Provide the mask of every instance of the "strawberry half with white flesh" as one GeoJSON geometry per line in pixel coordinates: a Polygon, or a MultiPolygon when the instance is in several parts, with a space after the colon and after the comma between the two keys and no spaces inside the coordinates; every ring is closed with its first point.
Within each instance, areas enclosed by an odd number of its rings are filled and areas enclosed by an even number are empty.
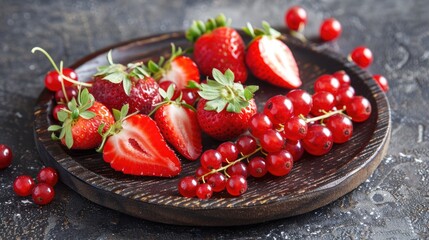
{"type": "Polygon", "coordinates": [[[104,161],[110,163],[111,167],[117,171],[120,171],[126,174],[144,176],[172,177],[178,175],[181,170],[181,164],[178,158],[172,149],[168,146],[155,122],[149,116],[141,114],[126,116],[128,111],[128,105],[124,105],[121,111],[114,110],[114,114],[116,122],[103,136],[104,142],[98,151],[102,151],[104,161]]]}
{"type": "Polygon", "coordinates": [[[154,119],[158,125],[162,134],[165,138],[167,142],[171,144],[180,154],[189,160],[196,160],[200,155],[202,151],[202,140],[201,131],[197,119],[196,110],[191,106],[183,102],[180,97],[174,101],[170,100],[175,92],[171,85],[166,92],[160,88],[160,93],[164,100],[155,111],[154,119]]]}
{"type": "Polygon", "coordinates": [[[152,73],[154,79],[160,83],[166,81],[170,81],[175,83],[177,90],[181,91],[187,87],[190,80],[200,83],[200,75],[198,67],[194,61],[190,58],[183,55],[184,53],[180,47],[176,49],[175,45],[172,44],[171,56],[166,62],[162,56],[157,64],[151,60],[150,60],[147,65],[148,70],[152,73]]]}
{"type": "Polygon", "coordinates": [[[262,22],[263,29],[255,29],[249,24],[243,30],[249,35],[254,38],[249,45],[245,57],[246,63],[252,73],[258,78],[280,87],[292,89],[300,87],[302,82],[299,76],[299,68],[291,51],[285,43],[278,39],[281,35],[279,32],[271,28],[267,22],[262,22]]]}

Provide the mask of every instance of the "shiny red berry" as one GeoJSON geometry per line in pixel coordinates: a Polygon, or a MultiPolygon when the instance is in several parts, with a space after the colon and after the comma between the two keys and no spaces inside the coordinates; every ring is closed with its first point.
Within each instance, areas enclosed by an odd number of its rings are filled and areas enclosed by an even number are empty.
{"type": "Polygon", "coordinates": [[[347,115],[351,117],[352,121],[357,122],[362,122],[368,119],[370,116],[372,109],[370,102],[365,97],[361,96],[356,96],[352,98],[352,100],[346,105],[346,109],[347,115]]]}
{"type": "Polygon", "coordinates": [[[287,151],[286,150],[282,150],[282,151],[275,153],[269,153],[266,158],[267,169],[269,173],[270,173],[275,176],[284,176],[288,174],[291,170],[293,165],[293,158],[291,154],[287,151]]]}
{"type": "Polygon", "coordinates": [[[0,145],[0,169],[4,169],[8,167],[12,163],[13,155],[11,150],[7,145],[1,144],[0,145]]]}
{"type": "Polygon", "coordinates": [[[222,156],[222,162],[230,162],[235,161],[238,157],[239,153],[238,149],[234,143],[230,142],[224,142],[218,146],[217,150],[222,156]]]}
{"type": "Polygon", "coordinates": [[[268,116],[263,113],[256,113],[256,114],[252,116],[249,122],[249,132],[254,136],[257,138],[258,138],[264,134],[267,130],[272,129],[273,125],[271,121],[268,116]]]}
{"type": "Polygon", "coordinates": [[[326,74],[324,74],[317,78],[314,84],[314,91],[317,92],[322,91],[326,91],[331,93],[335,95],[340,87],[340,83],[338,79],[332,75],[326,74]]]}
{"type": "Polygon", "coordinates": [[[373,76],[373,77],[377,84],[379,85],[382,90],[382,91],[387,92],[389,91],[389,87],[387,79],[383,76],[378,74],[374,75],[373,76]]]}
{"type": "Polygon", "coordinates": [[[178,184],[178,188],[179,192],[182,196],[191,198],[195,196],[196,196],[196,191],[198,184],[198,182],[196,178],[192,176],[186,176],[180,180],[178,184]]]}
{"type": "Polygon", "coordinates": [[[303,146],[305,150],[306,151],[310,154],[312,155],[319,156],[323,155],[329,152],[333,145],[333,137],[331,132],[327,127],[320,124],[313,124],[308,127],[308,131],[306,136],[302,141],[303,146]]]}
{"type": "Polygon", "coordinates": [[[43,167],[39,172],[36,179],[37,179],[38,183],[42,183],[43,182],[53,186],[57,183],[58,179],[58,174],[56,170],[54,168],[50,167],[43,167]]]}
{"type": "Polygon", "coordinates": [[[296,141],[287,139],[284,146],[284,150],[285,150],[289,151],[293,158],[294,163],[295,162],[301,159],[302,156],[304,152],[304,149],[302,145],[301,140],[296,141]]]}
{"type": "Polygon", "coordinates": [[[340,82],[340,87],[350,86],[351,82],[350,76],[343,70],[341,70],[334,73],[333,72],[333,76],[340,82]]]}
{"type": "Polygon", "coordinates": [[[248,170],[250,175],[257,178],[262,177],[266,175],[267,171],[266,163],[264,158],[258,156],[251,159],[250,160],[248,166],[248,170]]]}
{"type": "Polygon", "coordinates": [[[329,19],[324,20],[320,28],[320,36],[323,41],[331,41],[336,39],[341,35],[342,29],[341,25],[339,21],[333,18],[329,18],[329,19]]]}
{"type": "Polygon", "coordinates": [[[241,175],[246,178],[248,177],[248,172],[247,165],[245,163],[241,162],[238,162],[233,165],[227,168],[227,174],[231,176],[236,175],[241,175]]]}
{"type": "Polygon", "coordinates": [[[54,190],[52,186],[46,183],[38,183],[34,188],[32,192],[32,198],[34,202],[35,203],[39,205],[45,205],[51,202],[53,199],[55,195],[55,194],[54,190]]]}
{"type": "Polygon", "coordinates": [[[285,96],[283,95],[276,95],[267,100],[267,101],[264,106],[263,113],[268,116],[271,121],[274,125],[286,123],[285,122],[292,116],[293,112],[293,105],[291,100],[285,96]]]}
{"type": "Polygon", "coordinates": [[[343,86],[345,87],[341,87],[338,92],[337,92],[335,97],[336,99],[336,107],[339,109],[343,109],[346,105],[346,104],[350,102],[355,95],[355,91],[353,87],[351,86],[343,86]]]}
{"type": "Polygon", "coordinates": [[[315,116],[319,116],[324,114],[324,112],[328,112],[334,108],[336,104],[335,96],[331,93],[324,91],[321,91],[314,93],[312,97],[313,103],[313,105],[311,110],[311,114],[315,116]]]}
{"type": "MultiPolygon", "coordinates": [[[[63,82],[65,87],[66,86],[71,86],[74,84],[66,80],[63,80],[63,77],[59,75],[57,71],[49,71],[46,75],[44,81],[45,83],[45,87],[49,89],[51,91],[57,91],[61,89],[61,82],[63,82]]],[[[76,81],[78,80],[77,74],[75,73],[73,69],[68,68],[64,68],[63,71],[63,75],[76,81]]]]}
{"type": "Polygon", "coordinates": [[[286,26],[290,29],[294,31],[302,31],[307,22],[307,14],[305,10],[302,7],[298,6],[294,6],[290,8],[286,11],[285,18],[285,22],[286,26]]]}
{"type": "Polygon", "coordinates": [[[65,94],[62,89],[59,90],[55,92],[55,99],[57,103],[60,103],[64,104],[68,101],[65,101],[68,99],[69,101],[73,99],[75,97],[77,97],[78,93],[77,89],[73,86],[69,86],[65,87],[65,94]],[[67,99],[66,98],[67,95],[67,99]]]}
{"type": "Polygon", "coordinates": [[[16,178],[13,183],[13,189],[15,193],[19,196],[23,196],[23,197],[31,195],[35,184],[33,178],[29,176],[25,175],[21,175],[16,178]]]}
{"type": "Polygon", "coordinates": [[[195,89],[191,89],[185,88],[186,89],[182,89],[182,100],[186,102],[188,104],[192,106],[194,106],[198,98],[198,95],[196,90],[195,89]]]}
{"type": "Polygon", "coordinates": [[[363,68],[366,68],[370,66],[373,61],[373,55],[370,49],[364,46],[359,46],[352,51],[350,55],[351,60],[357,64],[359,66],[363,68]]]}
{"type": "Polygon", "coordinates": [[[222,155],[216,150],[211,149],[204,151],[200,158],[200,162],[202,167],[209,170],[213,169],[217,169],[221,167],[222,165],[222,155]]]}
{"type": "Polygon", "coordinates": [[[284,139],[281,134],[277,131],[273,129],[269,129],[259,138],[260,144],[264,151],[269,152],[267,153],[277,152],[281,150],[283,146],[284,142],[284,139]]]}
{"type": "Polygon", "coordinates": [[[247,135],[242,135],[244,136],[241,136],[237,139],[236,144],[237,147],[239,152],[244,155],[247,155],[255,151],[257,147],[257,143],[255,139],[251,136],[247,135]]]}
{"type": "Polygon", "coordinates": [[[211,185],[213,192],[220,192],[224,190],[226,186],[226,183],[227,179],[224,174],[220,173],[221,172],[217,172],[212,174],[207,178],[206,182],[211,185]]]}
{"type": "Polygon", "coordinates": [[[337,114],[327,118],[324,122],[326,127],[331,131],[333,138],[333,142],[336,143],[342,143],[346,142],[352,137],[353,131],[353,124],[351,120],[346,116],[343,114],[337,114]]]}
{"type": "Polygon", "coordinates": [[[308,127],[306,121],[300,117],[294,116],[288,120],[284,126],[284,130],[281,133],[284,138],[292,140],[299,140],[305,137],[306,136],[308,127]]]}
{"type": "Polygon", "coordinates": [[[207,183],[203,183],[198,185],[196,191],[196,195],[199,199],[204,200],[208,199],[212,197],[213,191],[211,185],[207,183]]]}
{"type": "Polygon", "coordinates": [[[159,87],[165,91],[166,93],[170,86],[172,86],[174,90],[172,98],[169,100],[174,100],[178,97],[180,96],[180,92],[177,88],[176,84],[173,82],[168,80],[164,80],[161,82],[159,82],[159,87]]]}
{"type": "Polygon", "coordinates": [[[292,103],[293,105],[293,115],[298,116],[302,114],[305,118],[310,112],[313,104],[312,97],[307,91],[300,89],[295,89],[289,92],[286,95],[292,103]]]}
{"type": "Polygon", "coordinates": [[[228,193],[233,196],[239,196],[246,192],[248,187],[246,178],[241,175],[235,175],[228,178],[226,188],[228,193]]]}

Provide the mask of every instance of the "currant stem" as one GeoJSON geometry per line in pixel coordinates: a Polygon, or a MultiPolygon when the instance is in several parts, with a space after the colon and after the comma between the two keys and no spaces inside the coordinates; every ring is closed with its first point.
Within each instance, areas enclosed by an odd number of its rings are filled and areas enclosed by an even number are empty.
{"type": "Polygon", "coordinates": [[[345,108],[343,109],[337,110],[328,112],[320,116],[305,119],[306,123],[312,122],[328,118],[334,115],[339,113],[343,113],[344,110],[345,112],[345,108]]]}
{"type": "MultiPolygon", "coordinates": [[[[263,147],[258,147],[257,149],[250,153],[246,155],[244,155],[236,160],[231,162],[228,162],[228,164],[222,167],[217,169],[213,169],[209,172],[201,176],[200,178],[205,184],[205,177],[217,172],[225,171],[226,174],[226,169],[227,169],[231,166],[245,159],[246,159],[256,153],[263,149],[261,148],[263,147]]],[[[228,176],[227,173],[226,175],[228,176]]]]}

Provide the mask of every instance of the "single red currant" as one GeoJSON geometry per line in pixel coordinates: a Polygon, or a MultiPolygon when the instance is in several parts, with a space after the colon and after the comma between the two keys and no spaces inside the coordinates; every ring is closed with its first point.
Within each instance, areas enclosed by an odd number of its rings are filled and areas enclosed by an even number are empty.
{"type": "Polygon", "coordinates": [[[335,97],[336,97],[336,105],[338,109],[343,109],[346,105],[348,103],[351,101],[355,94],[355,91],[353,87],[351,86],[345,86],[340,88],[335,97]]]}
{"type": "Polygon", "coordinates": [[[341,35],[342,29],[341,25],[339,21],[333,18],[329,18],[329,19],[324,20],[320,28],[320,36],[323,41],[331,41],[337,38],[341,35]]]}
{"type": "Polygon", "coordinates": [[[333,94],[325,91],[320,91],[315,93],[314,93],[312,97],[313,102],[313,106],[311,110],[311,114],[315,116],[319,116],[324,114],[324,112],[328,112],[334,108],[336,104],[335,98],[333,94]]]}
{"type": "Polygon", "coordinates": [[[69,101],[75,97],[77,97],[78,93],[77,89],[73,86],[69,86],[65,87],[65,94],[62,89],[59,90],[55,92],[55,98],[57,103],[60,104],[66,104],[68,99],[69,101]],[[67,100],[66,98],[67,95],[67,100]]]}
{"type": "Polygon", "coordinates": [[[325,125],[331,132],[333,136],[333,142],[336,143],[343,143],[348,141],[351,137],[353,133],[353,126],[352,122],[348,117],[343,114],[335,114],[324,121],[325,125]]]}
{"type": "Polygon", "coordinates": [[[198,96],[197,91],[193,89],[185,88],[186,89],[182,89],[182,100],[186,102],[188,104],[192,106],[194,106],[198,98],[198,96]]]}
{"type": "Polygon", "coordinates": [[[284,130],[281,133],[284,138],[292,140],[299,140],[305,137],[307,133],[307,129],[308,127],[306,121],[300,117],[294,116],[288,120],[284,126],[284,130]]]}
{"type": "Polygon", "coordinates": [[[337,78],[340,83],[340,87],[350,86],[351,82],[350,76],[343,70],[341,70],[334,73],[333,74],[334,77],[337,78]]]}
{"type": "Polygon", "coordinates": [[[159,82],[159,87],[165,91],[166,93],[170,86],[173,86],[174,92],[172,98],[169,100],[174,100],[178,97],[180,96],[180,92],[177,88],[176,84],[173,82],[168,80],[164,80],[161,82],[159,82]]]}
{"type": "Polygon", "coordinates": [[[301,143],[301,140],[296,141],[287,139],[284,146],[284,150],[287,150],[292,155],[293,159],[294,162],[298,161],[302,156],[304,152],[304,149],[301,143]]]}
{"type": "Polygon", "coordinates": [[[211,185],[213,192],[220,192],[224,190],[226,186],[226,182],[227,180],[224,174],[220,173],[221,172],[217,172],[212,174],[207,178],[207,183],[211,185]]]}
{"type": "Polygon", "coordinates": [[[185,197],[191,198],[195,196],[196,196],[196,191],[198,184],[198,182],[196,178],[192,176],[186,176],[179,181],[178,185],[178,189],[180,194],[185,197]]]}
{"type": "Polygon", "coordinates": [[[267,101],[264,106],[263,113],[268,116],[271,121],[274,125],[286,123],[285,122],[292,116],[293,112],[293,105],[290,99],[283,95],[276,95],[267,100],[267,101]]]}
{"type": "Polygon", "coordinates": [[[307,116],[310,112],[313,104],[312,100],[312,96],[307,92],[305,90],[299,89],[295,89],[289,92],[286,95],[292,103],[293,105],[293,113],[296,117],[302,114],[303,116],[307,116]]]}
{"type": "Polygon", "coordinates": [[[317,92],[322,91],[326,91],[331,93],[335,95],[340,87],[340,83],[339,80],[332,75],[326,74],[324,74],[317,78],[314,84],[314,91],[317,92]]]}
{"type": "Polygon", "coordinates": [[[261,137],[267,130],[272,129],[273,125],[271,121],[268,116],[263,113],[256,113],[256,114],[252,116],[249,122],[249,132],[254,136],[257,138],[261,137]]]}
{"type": "Polygon", "coordinates": [[[56,170],[54,168],[50,167],[45,167],[40,170],[37,176],[37,179],[38,183],[42,183],[43,182],[53,186],[57,183],[58,179],[58,174],[56,170]]]}
{"type": "Polygon", "coordinates": [[[216,150],[211,149],[207,150],[202,154],[200,158],[200,162],[202,167],[209,170],[216,169],[220,168],[222,165],[222,155],[216,150]]]}
{"type": "Polygon", "coordinates": [[[233,196],[239,196],[246,192],[247,190],[247,183],[246,178],[241,175],[235,175],[228,178],[226,188],[228,193],[233,196]]]}
{"type": "Polygon", "coordinates": [[[291,170],[293,165],[293,158],[291,154],[287,151],[286,150],[282,150],[282,151],[275,153],[269,153],[266,158],[266,163],[268,172],[275,176],[284,176],[288,174],[291,170]]]}
{"type": "Polygon", "coordinates": [[[370,102],[365,97],[361,96],[356,96],[352,98],[352,100],[346,105],[346,109],[347,115],[351,117],[353,122],[362,122],[368,119],[371,113],[372,109],[370,102]]]}
{"type": "Polygon", "coordinates": [[[384,92],[388,92],[389,88],[388,82],[386,78],[384,76],[377,74],[375,75],[373,75],[373,77],[376,82],[384,92]]]}
{"type": "Polygon", "coordinates": [[[1,144],[0,145],[0,169],[4,169],[8,167],[12,163],[13,155],[11,150],[7,145],[1,144]]]}
{"type": "Polygon", "coordinates": [[[302,141],[303,146],[305,151],[306,151],[310,154],[317,156],[320,156],[325,154],[329,152],[333,145],[333,137],[331,131],[326,127],[320,124],[314,124],[309,126],[308,131],[306,136],[302,141]]]}
{"type": "Polygon", "coordinates": [[[246,178],[248,177],[248,173],[247,166],[245,163],[241,162],[238,162],[232,165],[233,166],[228,167],[227,172],[228,175],[230,176],[237,175],[241,175],[246,178]]]}
{"type": "Polygon", "coordinates": [[[13,189],[15,193],[19,196],[23,196],[23,197],[31,195],[32,192],[35,184],[33,178],[29,176],[25,175],[21,175],[16,178],[13,183],[13,189]]]}
{"type": "Polygon", "coordinates": [[[366,68],[370,66],[373,60],[373,55],[370,49],[364,46],[359,46],[352,51],[350,55],[351,60],[357,64],[359,66],[363,68],[366,68]]]}
{"type": "Polygon", "coordinates": [[[222,162],[227,163],[225,162],[230,162],[234,161],[238,158],[239,152],[235,144],[231,142],[224,142],[218,146],[217,150],[222,156],[222,162]]]}
{"type": "MultiPolygon", "coordinates": [[[[212,170],[204,168],[200,166],[201,167],[198,167],[195,173],[195,176],[198,178],[200,178],[204,175],[210,172],[212,170]]],[[[207,175],[206,177],[208,177],[207,175]]]]}
{"type": "Polygon", "coordinates": [[[253,153],[256,149],[257,147],[257,143],[255,139],[251,136],[247,135],[243,135],[238,138],[236,142],[236,147],[237,145],[238,150],[241,154],[246,155],[253,153]]]}
{"type": "Polygon", "coordinates": [[[250,160],[248,166],[248,170],[250,175],[254,177],[258,178],[262,177],[266,175],[267,171],[266,163],[264,158],[258,156],[251,159],[250,160]]]}
{"type": "Polygon", "coordinates": [[[280,151],[282,148],[284,143],[284,139],[281,134],[277,131],[273,129],[269,129],[263,134],[259,140],[260,140],[260,144],[263,149],[264,150],[269,153],[276,152],[280,151]]]}
{"type": "Polygon", "coordinates": [[[298,6],[294,6],[290,8],[289,8],[285,15],[285,23],[289,28],[290,29],[294,31],[302,31],[307,22],[307,14],[305,10],[302,7],[298,6]]]}
{"type": "Polygon", "coordinates": [[[207,183],[203,183],[198,185],[196,190],[196,194],[199,199],[204,200],[208,199],[212,197],[213,191],[211,185],[207,183]]]}
{"type": "MultiPolygon", "coordinates": [[[[63,82],[65,87],[66,86],[71,86],[74,84],[66,80],[63,80],[63,77],[59,75],[57,71],[49,71],[46,75],[44,80],[45,84],[45,87],[54,92],[60,90],[62,87],[61,82],[63,82]]],[[[73,69],[68,68],[64,68],[63,71],[63,75],[76,81],[78,80],[77,74],[75,73],[73,69]]]]}
{"type": "Polygon", "coordinates": [[[53,199],[55,195],[55,193],[53,188],[51,185],[44,183],[38,183],[34,188],[32,192],[32,198],[34,202],[35,203],[39,205],[45,205],[51,202],[53,199]]]}

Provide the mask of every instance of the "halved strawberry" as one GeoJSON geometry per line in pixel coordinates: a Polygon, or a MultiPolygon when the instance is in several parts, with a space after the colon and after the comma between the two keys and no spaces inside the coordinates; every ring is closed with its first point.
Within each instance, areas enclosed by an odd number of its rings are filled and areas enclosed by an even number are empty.
{"type": "MultiPolygon", "coordinates": [[[[127,111],[123,108],[119,114],[116,109],[114,114],[117,121],[115,124],[104,136],[106,140],[103,150],[103,159],[110,164],[113,169],[120,171],[126,174],[137,175],[167,177],[172,177],[178,175],[181,170],[181,164],[178,158],[172,149],[168,146],[154,120],[146,115],[139,114],[126,116],[127,111]]],[[[127,109],[129,105],[125,105],[127,109]]]]}
{"type": "Polygon", "coordinates": [[[170,58],[165,62],[162,57],[158,63],[151,61],[148,62],[148,67],[149,71],[153,74],[154,78],[160,83],[166,81],[170,81],[175,83],[177,90],[180,91],[184,89],[188,86],[188,82],[192,80],[198,83],[200,82],[200,74],[197,66],[195,62],[190,58],[186,56],[183,56],[183,52],[180,47],[176,49],[175,45],[172,43],[172,49],[170,58]]]}
{"type": "Polygon", "coordinates": [[[302,83],[299,74],[298,66],[292,53],[285,43],[277,39],[280,35],[280,33],[270,27],[267,22],[262,22],[263,29],[254,29],[250,24],[243,30],[249,35],[254,38],[248,47],[245,59],[247,65],[253,74],[259,79],[267,81],[272,84],[278,86],[291,89],[300,87],[302,83]]]}

